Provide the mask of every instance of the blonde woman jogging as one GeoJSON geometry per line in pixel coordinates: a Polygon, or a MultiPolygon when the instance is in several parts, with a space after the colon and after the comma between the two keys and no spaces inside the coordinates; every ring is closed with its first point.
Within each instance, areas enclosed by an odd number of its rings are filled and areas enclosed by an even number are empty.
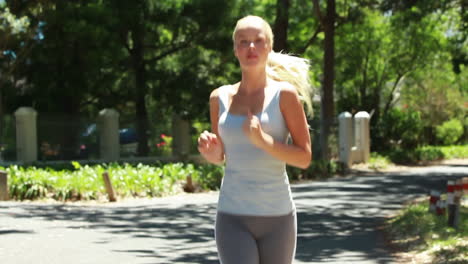
{"type": "Polygon", "coordinates": [[[296,210],[291,194],[286,168],[286,164],[307,169],[311,160],[311,142],[303,102],[310,107],[310,88],[308,76],[309,63],[304,59],[273,52],[273,35],[270,25],[260,17],[248,16],[238,21],[233,33],[234,53],[241,67],[242,77],[241,82],[216,88],[210,95],[210,115],[212,128],[212,132],[204,131],[198,138],[198,149],[207,161],[216,164],[225,164],[224,176],[219,197],[215,228],[215,236],[220,260],[222,264],[291,264],[295,256],[297,229],[296,210]],[[288,145],[288,137],[292,138],[292,143],[288,145]]]}

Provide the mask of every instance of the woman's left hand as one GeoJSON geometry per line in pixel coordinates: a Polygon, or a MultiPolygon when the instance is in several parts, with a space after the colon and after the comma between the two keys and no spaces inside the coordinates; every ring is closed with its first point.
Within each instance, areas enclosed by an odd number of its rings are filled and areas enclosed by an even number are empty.
{"type": "Polygon", "coordinates": [[[261,124],[261,123],[258,117],[254,115],[249,111],[248,112],[246,119],[243,124],[243,130],[245,134],[254,145],[261,148],[261,146],[265,144],[265,134],[262,129],[261,124]]]}

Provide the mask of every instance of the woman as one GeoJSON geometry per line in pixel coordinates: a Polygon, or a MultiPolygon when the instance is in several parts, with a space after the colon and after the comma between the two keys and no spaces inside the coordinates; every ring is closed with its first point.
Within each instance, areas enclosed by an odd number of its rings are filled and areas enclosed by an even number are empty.
{"type": "MultiPolygon", "coordinates": [[[[247,16],[238,21],[233,34],[234,52],[239,62],[242,73],[242,80],[236,84],[222,86],[212,92],[210,98],[210,113],[212,132],[204,131],[198,139],[198,149],[205,159],[214,164],[225,164],[225,170],[219,198],[215,230],[215,235],[221,264],[291,264],[294,258],[296,243],[297,227],[295,206],[292,198],[285,164],[307,169],[311,160],[311,144],[306,117],[300,98],[310,98],[310,86],[308,80],[308,62],[303,59],[273,52],[273,36],[271,28],[261,17],[247,16]],[[287,144],[289,135],[292,139],[292,144],[287,144]]],[[[311,100],[305,100],[309,107],[311,100]]]]}

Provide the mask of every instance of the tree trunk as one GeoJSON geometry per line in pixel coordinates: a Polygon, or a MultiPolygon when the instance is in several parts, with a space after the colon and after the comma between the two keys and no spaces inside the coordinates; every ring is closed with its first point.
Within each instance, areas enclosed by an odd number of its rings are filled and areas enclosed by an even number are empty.
{"type": "MultiPolygon", "coordinates": [[[[4,141],[3,134],[3,125],[4,121],[3,110],[3,97],[2,90],[4,86],[2,85],[2,81],[0,78],[0,143],[4,141]]],[[[0,160],[2,160],[1,151],[2,151],[1,148],[2,148],[1,143],[0,144],[0,160]]]]}
{"type": "Polygon", "coordinates": [[[325,160],[330,160],[329,137],[334,118],[334,63],[334,44],[335,22],[335,0],[327,0],[327,9],[326,16],[323,21],[324,25],[325,40],[324,43],[324,78],[321,106],[321,121],[320,136],[321,158],[325,160]]]}
{"type": "Polygon", "coordinates": [[[147,156],[149,152],[148,143],[148,116],[145,102],[146,88],[146,75],[144,57],[144,34],[142,29],[143,25],[137,24],[132,32],[132,36],[134,48],[132,50],[132,57],[133,67],[135,74],[135,87],[136,91],[135,95],[136,113],[136,118],[137,124],[136,128],[138,145],[137,150],[139,156],[147,156]]]}
{"type": "Polygon", "coordinates": [[[274,33],[274,51],[278,52],[287,50],[287,38],[288,28],[289,12],[290,0],[277,0],[276,11],[276,18],[273,31],[274,33]]]}

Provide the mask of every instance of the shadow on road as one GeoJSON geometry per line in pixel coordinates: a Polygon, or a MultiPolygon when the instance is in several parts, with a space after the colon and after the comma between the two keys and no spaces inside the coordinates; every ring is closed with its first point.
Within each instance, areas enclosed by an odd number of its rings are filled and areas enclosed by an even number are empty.
{"type": "MultiPolygon", "coordinates": [[[[456,177],[467,176],[457,173],[424,173],[414,174],[384,174],[377,176],[351,176],[323,181],[293,185],[292,189],[298,209],[298,243],[296,260],[307,263],[324,263],[331,262],[342,263],[374,261],[370,263],[392,263],[392,258],[380,233],[376,230],[386,218],[408,200],[427,193],[432,189],[444,191],[447,179],[456,177]]],[[[115,252],[126,252],[134,255],[149,263],[218,263],[214,239],[214,225],[216,206],[215,202],[200,204],[185,201],[179,204],[154,204],[135,206],[78,206],[66,204],[20,204],[20,209],[11,215],[16,218],[28,218],[70,222],[69,228],[84,228],[104,233],[117,234],[134,239],[148,239],[155,242],[144,248],[135,248],[131,243],[127,250],[116,249],[115,252]]],[[[31,230],[25,231],[10,229],[0,231],[0,235],[19,233],[36,234],[31,230]]],[[[96,241],[96,243],[112,243],[109,241],[96,241]]]]}
{"type": "Polygon", "coordinates": [[[378,176],[352,176],[324,181],[297,185],[292,188],[298,208],[298,246],[296,259],[308,263],[320,263],[324,262],[343,263],[363,263],[370,260],[374,263],[393,263],[392,256],[379,229],[387,218],[396,212],[405,203],[429,193],[431,189],[444,192],[448,179],[459,178],[467,175],[463,173],[445,173],[441,172],[433,173],[421,172],[423,173],[385,173],[378,176]]]}

